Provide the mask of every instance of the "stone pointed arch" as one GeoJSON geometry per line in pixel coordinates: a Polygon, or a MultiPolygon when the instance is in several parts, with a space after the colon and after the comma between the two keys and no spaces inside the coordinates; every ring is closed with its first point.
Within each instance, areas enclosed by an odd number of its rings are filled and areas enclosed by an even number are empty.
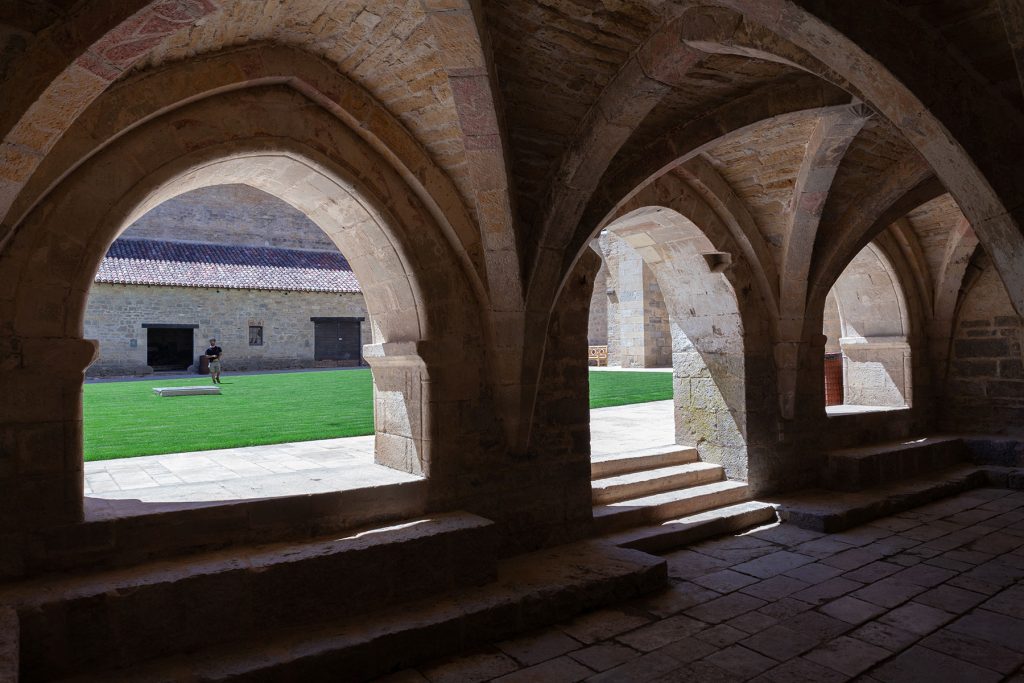
{"type": "Polygon", "coordinates": [[[0,256],[0,310],[6,323],[0,337],[5,359],[0,365],[0,381],[15,394],[29,392],[39,400],[21,406],[6,392],[0,402],[0,430],[6,443],[20,443],[43,422],[63,436],[29,472],[16,471],[0,480],[5,495],[23,504],[29,525],[75,520],[82,515],[81,374],[91,358],[91,343],[81,338],[86,297],[100,260],[113,239],[134,217],[165,198],[203,184],[226,179],[258,186],[306,211],[341,246],[362,284],[380,342],[366,351],[377,385],[378,462],[440,480],[461,468],[436,454],[461,452],[449,438],[465,442],[445,419],[457,405],[479,400],[483,384],[483,326],[476,297],[447,239],[400,175],[370,146],[323,108],[304,106],[308,99],[288,87],[268,86],[207,98],[163,115],[124,135],[74,171],[31,213],[0,256]],[[48,507],[44,516],[33,497],[42,495],[48,507]],[[298,114],[286,118],[276,115],[283,108],[298,114]]]}
{"type": "Polygon", "coordinates": [[[820,117],[808,143],[797,177],[789,210],[789,223],[784,242],[779,288],[782,305],[781,316],[788,321],[803,318],[812,254],[819,223],[836,173],[849,147],[871,115],[863,105],[852,105],[848,108],[831,110],[820,117]]]}
{"type": "Polygon", "coordinates": [[[702,441],[704,458],[723,464],[731,476],[748,479],[754,490],[775,486],[779,480],[768,481],[769,464],[760,457],[772,430],[767,410],[770,400],[761,389],[774,383],[770,369],[773,320],[769,316],[756,271],[760,264],[749,263],[727,220],[688,183],[674,174],[666,174],[632,197],[604,227],[631,243],[655,274],[670,311],[676,384],[677,439],[702,441]],[[701,363],[708,367],[696,395],[682,387],[701,374],[701,363]]]}

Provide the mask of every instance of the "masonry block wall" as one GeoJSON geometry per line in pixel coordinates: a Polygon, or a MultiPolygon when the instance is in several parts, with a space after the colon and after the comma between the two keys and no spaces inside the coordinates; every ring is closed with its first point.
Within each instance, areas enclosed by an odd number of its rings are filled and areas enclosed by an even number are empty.
{"type": "Polygon", "coordinates": [[[337,247],[321,229],[300,211],[272,195],[247,185],[239,184],[227,184],[200,188],[175,197],[155,207],[129,226],[122,234],[122,238],[131,238],[186,241],[233,245],[336,251],[337,247]]]}
{"type": "Polygon", "coordinates": [[[131,286],[95,283],[90,292],[84,332],[86,338],[100,340],[99,356],[87,373],[92,376],[151,373],[147,360],[147,330],[142,324],[174,324],[197,325],[193,336],[194,358],[203,353],[212,336],[224,350],[223,365],[225,371],[314,367],[314,317],[363,317],[361,344],[371,344],[371,328],[362,294],[194,288],[151,286],[131,286]],[[263,326],[263,345],[249,345],[249,326],[263,326]]]}
{"type": "Polygon", "coordinates": [[[961,310],[953,341],[949,372],[946,419],[951,427],[973,431],[987,431],[1020,435],[1024,433],[1024,372],[1022,368],[1022,321],[1011,304],[1005,288],[993,268],[988,267],[968,293],[961,310]]]}
{"type": "MultiPolygon", "coordinates": [[[[607,232],[598,240],[604,259],[607,295],[606,317],[609,352],[609,365],[624,367],[670,367],[672,363],[672,339],[667,308],[657,278],[638,253],[623,240],[607,232]]],[[[592,319],[591,326],[599,323],[592,319]]]]}

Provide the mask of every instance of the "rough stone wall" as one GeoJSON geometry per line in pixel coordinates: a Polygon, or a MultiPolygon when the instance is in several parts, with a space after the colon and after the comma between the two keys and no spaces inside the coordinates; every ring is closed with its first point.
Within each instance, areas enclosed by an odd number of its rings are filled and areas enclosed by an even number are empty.
{"type": "Polygon", "coordinates": [[[599,241],[605,262],[607,291],[609,292],[606,316],[609,353],[609,365],[624,367],[670,367],[672,363],[672,338],[667,307],[657,278],[638,253],[624,241],[609,233],[602,236],[599,241]]]}
{"type": "Polygon", "coordinates": [[[607,293],[608,283],[608,266],[602,258],[601,266],[595,277],[589,310],[589,318],[588,341],[589,345],[607,345],[609,341],[609,302],[607,293]]]}
{"type": "Polygon", "coordinates": [[[672,358],[673,351],[672,344],[673,335],[671,330],[668,309],[659,283],[652,270],[645,265],[643,269],[644,303],[644,367],[671,367],[673,363],[672,358]]]}
{"type": "MultiPolygon", "coordinates": [[[[314,367],[314,325],[310,317],[368,317],[362,294],[345,294],[112,285],[96,283],[90,291],[85,320],[84,338],[99,340],[99,356],[86,373],[91,376],[151,373],[146,361],[148,335],[143,323],[199,325],[194,332],[194,354],[197,358],[207,346],[209,338],[215,337],[224,350],[223,366],[226,372],[246,370],[314,367]],[[249,325],[263,325],[263,346],[249,346],[249,325]]],[[[362,344],[371,343],[370,323],[368,319],[361,324],[362,344]]]]}
{"type": "Polygon", "coordinates": [[[122,237],[131,238],[201,242],[220,244],[337,251],[336,247],[321,228],[300,211],[270,194],[244,184],[228,184],[205,187],[188,192],[168,200],[149,211],[126,229],[122,237]]]}
{"type": "Polygon", "coordinates": [[[961,431],[1024,434],[1024,371],[1022,367],[1022,321],[1013,308],[1008,295],[994,268],[989,267],[982,274],[963,302],[954,336],[948,377],[945,421],[949,428],[961,431]]]}

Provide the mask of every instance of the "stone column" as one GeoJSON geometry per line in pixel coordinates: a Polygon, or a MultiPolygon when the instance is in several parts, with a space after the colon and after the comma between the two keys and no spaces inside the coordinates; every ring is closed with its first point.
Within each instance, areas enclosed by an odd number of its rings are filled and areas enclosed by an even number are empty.
{"type": "Polygon", "coordinates": [[[423,342],[386,342],[364,346],[363,356],[372,369],[374,388],[375,463],[417,475],[429,476],[431,462],[428,413],[430,401],[430,379],[426,362],[421,354],[423,342]]]}
{"type": "Polygon", "coordinates": [[[85,370],[97,355],[97,342],[78,338],[46,338],[0,337],[0,490],[0,528],[27,530],[80,521],[83,514],[82,386],[85,370]]]}

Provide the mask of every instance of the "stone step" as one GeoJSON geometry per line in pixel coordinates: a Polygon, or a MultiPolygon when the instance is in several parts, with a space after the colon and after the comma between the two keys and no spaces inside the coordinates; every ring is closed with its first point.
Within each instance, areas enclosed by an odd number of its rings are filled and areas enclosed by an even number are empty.
{"type": "Polygon", "coordinates": [[[720,465],[702,462],[694,462],[687,464],[641,471],[594,480],[592,484],[592,500],[595,505],[611,503],[631,498],[636,498],[687,487],[724,480],[724,470],[720,465]]]}
{"type": "Polygon", "coordinates": [[[828,533],[840,532],[882,517],[902,512],[969,489],[992,484],[993,474],[989,471],[1004,469],[963,465],[854,492],[840,492],[822,489],[805,490],[795,494],[774,497],[769,500],[777,505],[780,519],[784,522],[810,530],[828,533]]]}
{"type": "Polygon", "coordinates": [[[826,488],[842,491],[857,491],[942,469],[967,461],[969,455],[966,446],[959,437],[933,436],[872,445],[867,447],[834,450],[826,453],[822,476],[822,485],[826,488]]]}
{"type": "Polygon", "coordinates": [[[496,573],[496,530],[491,521],[466,513],[452,513],[412,520],[343,537],[237,549],[80,576],[31,581],[5,587],[0,593],[0,604],[12,605],[19,617],[21,670],[25,680],[49,680],[66,676],[133,666],[142,662],[235,641],[249,642],[297,625],[312,625],[494,580],[496,573]],[[400,567],[393,581],[382,581],[381,567],[400,567]]]}
{"type": "Polygon", "coordinates": [[[749,486],[743,481],[721,481],[632,499],[594,507],[593,512],[596,533],[603,535],[628,528],[652,524],[744,501],[749,497],[749,486]]]}
{"type": "Polygon", "coordinates": [[[658,525],[641,527],[603,537],[608,541],[622,547],[653,553],[662,553],[710,538],[726,534],[734,534],[749,528],[777,522],[777,513],[774,505],[755,501],[748,501],[666,521],[658,525]]]}
{"type": "Polygon", "coordinates": [[[699,457],[696,448],[671,444],[667,445],[619,453],[595,456],[591,457],[591,479],[599,479],[657,468],[684,464],[697,461],[699,457]]]}
{"type": "Polygon", "coordinates": [[[427,511],[428,483],[426,479],[386,484],[362,485],[343,490],[303,495],[227,501],[144,503],[137,500],[117,500],[85,497],[85,522],[40,531],[20,547],[23,553],[16,561],[0,565],[0,580],[60,572],[102,570],[214,551],[231,547],[297,541],[330,535],[347,535],[356,530],[385,525],[421,516],[427,511]]]}
{"type": "Polygon", "coordinates": [[[586,541],[504,560],[499,564],[497,580],[489,585],[460,590],[441,600],[428,598],[394,608],[313,628],[294,629],[260,640],[208,648],[123,671],[108,671],[75,680],[107,683],[121,681],[300,681],[306,683],[367,680],[434,658],[463,651],[533,629],[573,618],[577,614],[662,589],[667,583],[666,563],[663,558],[597,541],[586,541]]]}

